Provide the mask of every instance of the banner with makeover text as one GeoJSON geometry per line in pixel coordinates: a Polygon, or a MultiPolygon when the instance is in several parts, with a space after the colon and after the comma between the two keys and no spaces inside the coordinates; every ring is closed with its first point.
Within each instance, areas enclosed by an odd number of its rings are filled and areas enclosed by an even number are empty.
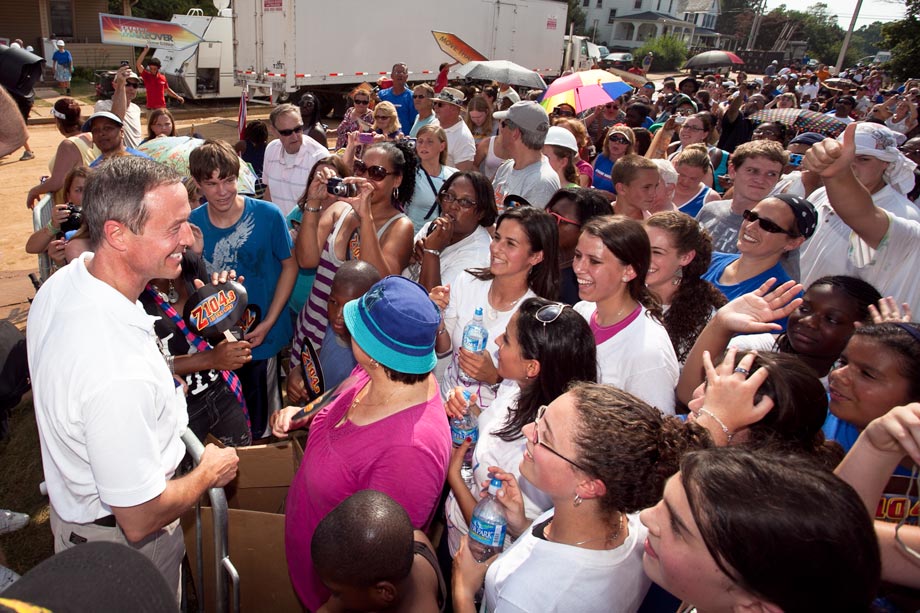
{"type": "Polygon", "coordinates": [[[142,47],[149,45],[153,49],[162,49],[181,50],[197,44],[202,40],[199,36],[179,24],[175,23],[141,18],[107,14],[99,14],[101,42],[107,44],[142,47]]]}

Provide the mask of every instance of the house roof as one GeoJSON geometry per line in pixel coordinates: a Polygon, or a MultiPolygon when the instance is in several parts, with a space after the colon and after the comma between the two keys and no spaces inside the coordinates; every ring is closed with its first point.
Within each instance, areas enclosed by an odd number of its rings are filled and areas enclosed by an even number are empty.
{"type": "Polygon", "coordinates": [[[614,20],[619,21],[671,21],[684,23],[684,22],[668,14],[650,11],[643,12],[619,16],[614,20]]]}
{"type": "Polygon", "coordinates": [[[690,0],[679,0],[677,13],[708,13],[712,11],[713,7],[712,5],[715,3],[715,13],[720,14],[720,4],[718,0],[690,0]]]}

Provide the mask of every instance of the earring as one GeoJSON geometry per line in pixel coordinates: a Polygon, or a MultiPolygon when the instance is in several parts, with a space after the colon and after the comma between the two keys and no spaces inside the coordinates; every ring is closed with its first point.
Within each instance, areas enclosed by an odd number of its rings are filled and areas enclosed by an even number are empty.
{"type": "Polygon", "coordinates": [[[683,267],[679,267],[676,271],[672,280],[672,285],[676,286],[680,284],[683,276],[683,267]]]}
{"type": "Polygon", "coordinates": [[[576,507],[580,506],[582,504],[583,500],[578,494],[575,494],[573,501],[573,506],[576,507]]]}
{"type": "Polygon", "coordinates": [[[397,187],[395,188],[394,188],[392,193],[392,197],[394,200],[398,200],[399,196],[399,188],[397,187]]]}
{"type": "Polygon", "coordinates": [[[377,368],[379,367],[379,363],[377,360],[373,359],[371,361],[372,368],[376,369],[377,368]]]}

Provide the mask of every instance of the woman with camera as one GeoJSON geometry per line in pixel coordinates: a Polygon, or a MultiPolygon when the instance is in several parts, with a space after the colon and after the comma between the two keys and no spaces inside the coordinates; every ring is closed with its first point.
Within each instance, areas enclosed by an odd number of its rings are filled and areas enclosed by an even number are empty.
{"type": "Polygon", "coordinates": [[[317,274],[308,299],[298,317],[295,332],[295,346],[301,346],[306,336],[317,350],[322,344],[327,325],[327,303],[333,277],[341,264],[348,259],[361,259],[373,265],[382,276],[398,274],[409,264],[414,231],[411,221],[401,210],[413,194],[416,177],[417,159],[409,145],[398,143],[376,143],[368,146],[362,158],[354,161],[354,176],[342,179],[335,177],[326,179],[326,188],[339,200],[324,210],[320,202],[308,198],[303,213],[303,221],[295,243],[295,256],[300,268],[317,268],[317,274]]]}
{"type": "Polygon", "coordinates": [[[83,191],[86,180],[92,170],[83,165],[73,168],[67,175],[64,182],[65,203],[55,204],[49,221],[47,225],[33,233],[26,242],[25,251],[32,254],[40,254],[46,251],[56,265],[62,266],[67,263],[65,248],[71,235],[82,227],[82,211],[83,191]]]}

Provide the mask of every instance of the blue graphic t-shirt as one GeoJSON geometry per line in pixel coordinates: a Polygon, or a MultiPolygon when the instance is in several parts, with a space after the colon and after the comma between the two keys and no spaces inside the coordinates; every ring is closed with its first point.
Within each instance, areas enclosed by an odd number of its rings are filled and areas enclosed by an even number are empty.
{"type": "MultiPolygon", "coordinates": [[[[247,290],[249,304],[255,306],[260,317],[267,313],[271,305],[282,266],[280,262],[292,257],[292,243],[283,214],[275,204],[245,196],[243,213],[235,224],[227,228],[218,228],[212,224],[207,212],[207,205],[196,208],[191,214],[189,220],[201,229],[204,237],[204,247],[203,256],[209,273],[234,269],[238,275],[245,277],[243,284],[247,290]]],[[[252,350],[253,360],[264,360],[276,355],[291,340],[293,333],[291,318],[282,313],[261,344],[252,350]]]]}

